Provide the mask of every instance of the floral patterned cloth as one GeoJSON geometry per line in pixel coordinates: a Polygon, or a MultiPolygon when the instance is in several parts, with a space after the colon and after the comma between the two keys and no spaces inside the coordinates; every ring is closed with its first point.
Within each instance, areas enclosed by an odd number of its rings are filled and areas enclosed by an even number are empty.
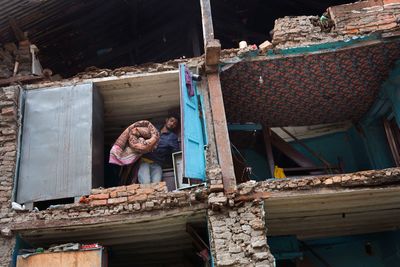
{"type": "Polygon", "coordinates": [[[400,40],[389,41],[355,46],[342,49],[313,53],[295,55],[268,57],[261,60],[245,61],[236,64],[221,74],[221,82],[226,113],[228,122],[235,123],[243,123],[250,122],[266,124],[270,127],[289,126],[299,126],[346,121],[358,121],[370,108],[396,60],[400,59],[400,40]]]}

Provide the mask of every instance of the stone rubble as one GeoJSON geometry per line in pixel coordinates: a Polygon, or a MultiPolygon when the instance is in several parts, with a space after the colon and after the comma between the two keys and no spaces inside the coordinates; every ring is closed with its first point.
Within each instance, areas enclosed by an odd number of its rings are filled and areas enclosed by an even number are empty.
{"type": "Polygon", "coordinates": [[[17,88],[12,89],[8,88],[0,88],[0,228],[1,232],[0,239],[0,266],[7,266],[8,263],[11,257],[12,250],[15,240],[12,238],[10,229],[6,226],[4,227],[1,225],[7,225],[11,223],[15,214],[16,213],[10,210],[15,168],[18,130],[18,124],[17,115],[18,113],[17,106],[19,94],[19,89],[17,88]]]}
{"type": "Polygon", "coordinates": [[[328,32],[324,32],[319,26],[312,23],[314,21],[319,20],[319,16],[309,16],[287,17],[281,18],[276,20],[273,32],[273,38],[272,42],[276,49],[280,49],[296,47],[302,47],[311,45],[350,40],[353,36],[369,34],[374,32],[391,31],[396,31],[400,29],[400,0],[370,0],[353,3],[329,7],[327,12],[333,23],[334,27],[328,32]]]}

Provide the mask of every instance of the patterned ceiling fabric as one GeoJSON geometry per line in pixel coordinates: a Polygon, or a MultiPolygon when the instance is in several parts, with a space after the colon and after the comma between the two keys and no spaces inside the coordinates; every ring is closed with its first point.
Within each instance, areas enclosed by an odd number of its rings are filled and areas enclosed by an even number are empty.
{"type": "Polygon", "coordinates": [[[400,58],[400,40],[389,42],[361,46],[323,53],[294,56],[288,56],[281,58],[273,58],[257,61],[244,61],[236,64],[221,74],[221,81],[228,123],[244,123],[248,122],[263,123],[271,127],[286,126],[301,126],[337,122],[349,120],[354,121],[359,120],[371,106],[380,89],[382,83],[388,75],[395,61],[400,58]]]}

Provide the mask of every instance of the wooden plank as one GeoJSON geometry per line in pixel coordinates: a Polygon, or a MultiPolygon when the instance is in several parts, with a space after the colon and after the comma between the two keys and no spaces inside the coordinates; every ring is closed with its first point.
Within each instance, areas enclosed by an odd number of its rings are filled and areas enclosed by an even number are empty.
{"type": "Polygon", "coordinates": [[[333,236],[349,234],[367,233],[377,231],[389,230],[400,225],[400,187],[394,188],[357,189],[349,190],[337,190],[323,190],[321,194],[319,191],[305,192],[291,196],[287,194],[283,195],[275,194],[271,194],[270,198],[265,200],[266,220],[269,230],[269,235],[290,235],[294,234],[306,238],[333,236]]]}
{"type": "Polygon", "coordinates": [[[389,193],[380,193],[378,188],[375,193],[358,194],[360,195],[350,193],[346,194],[339,194],[335,196],[321,195],[317,198],[308,198],[304,200],[296,198],[290,200],[290,196],[285,199],[275,200],[271,197],[265,201],[266,208],[270,213],[283,212],[311,211],[331,208],[347,208],[353,206],[357,207],[366,203],[370,205],[374,204],[387,203],[391,202],[400,204],[400,195],[398,191],[389,193]]]}
{"type": "Polygon", "coordinates": [[[224,188],[225,192],[231,192],[235,191],[236,187],[236,183],[234,171],[233,164],[232,156],[225,112],[219,75],[218,73],[211,73],[207,75],[209,93],[210,95],[210,101],[212,112],[213,123],[217,150],[219,162],[222,172],[224,188]]]}
{"type": "MultiPolygon", "coordinates": [[[[70,242],[91,243],[100,243],[105,246],[111,246],[119,244],[122,245],[133,241],[138,242],[145,242],[162,240],[166,239],[177,238],[182,240],[185,239],[190,239],[190,238],[184,229],[181,231],[163,233],[133,234],[128,232],[117,234],[110,236],[104,236],[100,235],[89,237],[84,236],[79,238],[77,237],[63,236],[62,238],[58,238],[48,237],[42,240],[42,242],[46,241],[47,244],[58,243],[56,242],[66,243],[70,242]]],[[[37,242],[40,240],[29,240],[28,241],[33,242],[37,242]]],[[[142,233],[147,232],[142,230],[142,233]]]]}
{"type": "Polygon", "coordinates": [[[386,220],[397,225],[400,225],[400,208],[396,208],[394,209],[372,210],[360,212],[354,212],[348,213],[344,216],[341,214],[332,214],[317,216],[311,216],[297,217],[274,219],[267,219],[267,225],[269,225],[269,229],[274,228],[275,233],[276,232],[297,234],[295,232],[299,230],[303,231],[307,229],[311,231],[316,231],[317,229],[326,230],[330,228],[351,227],[359,226],[378,225],[384,224],[386,220]]]}
{"type": "Polygon", "coordinates": [[[331,208],[315,210],[310,210],[308,211],[304,210],[288,212],[289,211],[275,212],[268,211],[267,220],[277,219],[290,218],[294,217],[299,218],[310,216],[333,215],[338,215],[342,216],[345,214],[356,212],[367,212],[372,210],[389,209],[400,209],[400,205],[397,203],[393,203],[393,201],[388,201],[380,204],[373,204],[369,203],[364,205],[353,205],[348,207],[336,208],[331,208]]]}
{"type": "Polygon", "coordinates": [[[17,267],[55,267],[53,266],[62,267],[85,267],[89,266],[98,267],[102,267],[103,249],[97,249],[99,250],[77,251],[64,252],[50,253],[46,253],[36,254],[25,258],[21,256],[17,256],[17,267]]]}
{"type": "Polygon", "coordinates": [[[45,78],[41,76],[37,76],[30,75],[26,76],[17,76],[4,79],[0,79],[0,86],[3,86],[16,83],[21,83],[28,82],[39,81],[44,79],[45,78]]]}
{"type": "MultiPolygon", "coordinates": [[[[339,236],[362,234],[396,230],[400,227],[399,218],[381,218],[380,222],[361,224],[352,223],[351,225],[344,225],[340,222],[336,221],[334,225],[326,224],[325,227],[321,226],[326,222],[321,220],[326,218],[321,218],[315,225],[303,226],[299,225],[294,229],[289,229],[286,224],[274,224],[270,223],[268,228],[269,232],[268,234],[273,236],[288,235],[296,235],[300,239],[323,238],[339,236]]],[[[372,214],[372,213],[368,216],[381,216],[378,214],[372,214]]],[[[364,222],[368,222],[368,218],[364,218],[364,222]]]]}
{"type": "Polygon", "coordinates": [[[185,231],[186,217],[176,217],[174,218],[169,218],[165,220],[160,220],[155,222],[151,222],[131,224],[117,225],[111,228],[109,227],[102,227],[87,229],[77,229],[66,231],[68,230],[61,231],[57,229],[57,231],[41,230],[30,232],[22,235],[31,240],[46,240],[51,238],[54,239],[61,239],[66,236],[69,238],[105,238],[111,236],[116,236],[125,235],[127,232],[133,236],[137,235],[150,234],[168,233],[181,231],[185,231]],[[143,229],[147,229],[145,233],[143,233],[143,229]],[[164,226],[166,225],[170,226],[167,228],[164,226]]]}
{"type": "Polygon", "coordinates": [[[219,41],[214,39],[212,40],[208,40],[206,44],[205,53],[205,64],[208,66],[213,66],[218,65],[220,61],[221,45],[219,41]]]}
{"type": "Polygon", "coordinates": [[[198,214],[205,214],[205,210],[207,209],[207,204],[202,203],[198,204],[192,204],[192,206],[175,208],[170,210],[159,210],[137,213],[123,214],[104,216],[98,217],[80,218],[80,220],[76,220],[75,218],[54,220],[49,221],[41,220],[36,220],[16,223],[11,226],[12,230],[17,232],[30,231],[37,229],[47,229],[63,227],[64,230],[70,229],[74,229],[77,227],[83,227],[87,229],[104,225],[111,227],[116,224],[127,223],[136,223],[157,220],[164,218],[175,216],[192,216],[198,214]]]}

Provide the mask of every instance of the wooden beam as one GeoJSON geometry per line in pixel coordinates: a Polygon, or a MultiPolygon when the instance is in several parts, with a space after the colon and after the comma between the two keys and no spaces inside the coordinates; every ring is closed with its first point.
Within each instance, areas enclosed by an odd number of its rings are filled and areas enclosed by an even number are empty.
{"type": "Polygon", "coordinates": [[[211,7],[210,0],[200,0],[201,9],[202,17],[203,39],[204,37],[204,47],[207,47],[207,42],[213,40],[214,38],[214,32],[212,20],[211,7]]]}
{"type": "Polygon", "coordinates": [[[15,83],[30,82],[42,80],[45,78],[42,76],[38,76],[28,75],[26,76],[17,76],[5,79],[0,79],[0,86],[3,86],[15,83]]]}
{"type": "Polygon", "coordinates": [[[305,149],[312,155],[323,163],[327,168],[331,168],[331,164],[319,155],[313,150],[303,142],[297,138],[287,130],[283,127],[281,127],[279,128],[283,131],[293,139],[294,139],[295,142],[300,145],[305,149]]]}
{"type": "Polygon", "coordinates": [[[163,218],[175,216],[191,216],[203,212],[207,209],[207,204],[202,203],[190,206],[177,208],[169,210],[159,210],[137,213],[122,214],[106,216],[92,217],[76,219],[77,218],[53,220],[35,220],[12,224],[11,231],[26,231],[38,229],[47,229],[64,227],[64,231],[70,228],[83,227],[89,229],[92,227],[99,227],[103,225],[109,225],[110,227],[114,224],[129,223],[137,223],[162,219],[163,218]]]}
{"type": "Polygon", "coordinates": [[[271,130],[271,143],[283,153],[294,161],[299,165],[302,167],[317,167],[317,165],[311,160],[295,149],[288,143],[275,133],[271,130]]]}
{"type": "Polygon", "coordinates": [[[206,72],[214,72],[218,71],[217,64],[219,63],[221,48],[220,42],[214,38],[214,32],[212,20],[211,7],[210,0],[200,0],[201,7],[202,19],[203,34],[204,44],[205,58],[206,72]]]}
{"type": "MultiPolygon", "coordinates": [[[[207,41],[205,49],[205,61],[206,67],[209,66],[216,66],[218,65],[220,60],[221,46],[219,41],[215,39],[207,41]]],[[[209,69],[206,68],[207,73],[208,72],[212,72],[217,71],[219,70],[216,68],[209,69]]]]}
{"type": "Polygon", "coordinates": [[[216,145],[218,156],[219,164],[221,168],[222,172],[224,188],[224,192],[232,192],[236,190],[236,183],[233,164],[232,156],[225,112],[223,100],[220,80],[218,72],[208,74],[207,77],[210,99],[215,137],[216,145]]]}

